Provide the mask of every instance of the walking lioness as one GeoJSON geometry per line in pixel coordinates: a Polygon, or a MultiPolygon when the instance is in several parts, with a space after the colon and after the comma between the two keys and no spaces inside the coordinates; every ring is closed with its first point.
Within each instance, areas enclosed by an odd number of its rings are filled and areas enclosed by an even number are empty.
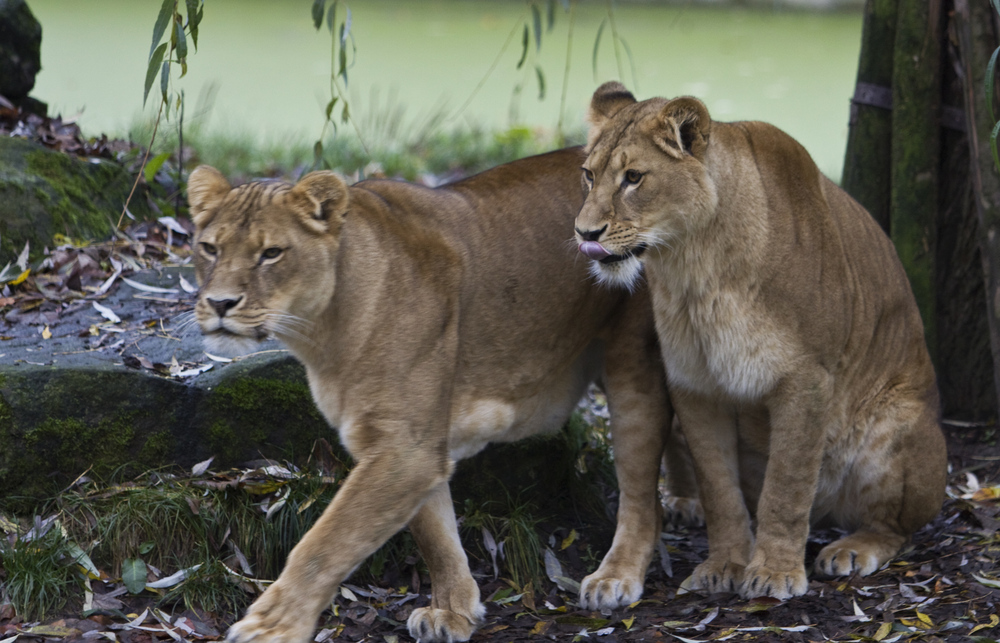
{"type": "Polygon", "coordinates": [[[234,188],[216,170],[203,166],[191,173],[188,192],[196,232],[196,269],[201,288],[195,312],[210,349],[249,347],[270,334],[279,337],[305,366],[313,398],[357,463],[320,520],[293,549],[282,574],[229,631],[229,641],[306,642],[341,581],[391,536],[408,524],[430,570],[433,594],[432,605],[414,610],[407,623],[412,636],[422,641],[465,641],[481,621],[485,612],[459,539],[448,482],[455,461],[475,454],[492,441],[511,441],[561,427],[591,380],[602,379],[613,418],[613,446],[621,494],[616,536],[600,568],[583,581],[583,603],[594,608],[612,608],[638,600],[660,527],[656,487],[660,457],[672,418],[648,297],[596,286],[567,234],[584,198],[577,175],[585,156],[578,147],[511,163],[455,184],[433,190],[396,181],[366,181],[350,187],[330,171],[308,174],[295,185],[272,182],[252,183],[234,188]]]}
{"type": "Polygon", "coordinates": [[[645,268],[672,399],[693,456],[709,535],[709,554],[685,583],[695,589],[787,598],[808,590],[804,556],[810,523],[826,519],[852,532],[822,549],[815,565],[824,575],[871,574],[894,555],[911,533],[935,516],[943,499],[946,469],[945,445],[938,423],[938,393],[919,314],[902,267],[889,240],[863,208],[821,174],[802,146],[773,126],[757,122],[713,123],[704,104],[693,98],[636,100],[621,84],[607,82],[593,95],[583,184],[590,193],[576,221],[579,249],[590,258],[597,277],[636,288],[645,268]],[[751,530],[751,514],[757,517],[756,535],[751,530]]]}

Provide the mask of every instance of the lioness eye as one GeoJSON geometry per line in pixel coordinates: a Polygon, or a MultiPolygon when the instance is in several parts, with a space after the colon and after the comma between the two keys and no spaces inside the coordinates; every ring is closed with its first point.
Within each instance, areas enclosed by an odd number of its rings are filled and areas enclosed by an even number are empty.
{"type": "Polygon", "coordinates": [[[204,253],[210,256],[215,256],[217,253],[217,248],[212,244],[203,242],[199,245],[204,253]]]}
{"type": "Polygon", "coordinates": [[[593,184],[594,178],[593,172],[587,168],[583,168],[584,177],[589,184],[593,184]]]}
{"type": "Polygon", "coordinates": [[[270,247],[263,251],[262,255],[262,259],[266,259],[268,260],[276,258],[282,254],[282,249],[277,247],[270,247]]]}
{"type": "Polygon", "coordinates": [[[625,172],[624,179],[624,183],[627,185],[635,185],[639,183],[643,176],[641,172],[634,170],[630,169],[625,172]]]}

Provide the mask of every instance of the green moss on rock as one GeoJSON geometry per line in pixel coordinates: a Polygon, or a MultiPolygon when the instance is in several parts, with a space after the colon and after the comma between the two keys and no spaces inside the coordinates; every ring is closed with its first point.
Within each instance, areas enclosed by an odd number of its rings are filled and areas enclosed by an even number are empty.
{"type": "MultiPolygon", "coordinates": [[[[33,258],[59,233],[75,238],[98,239],[109,236],[120,215],[122,207],[132,185],[133,177],[121,166],[105,159],[83,160],[22,139],[0,137],[0,257],[11,256],[20,251],[26,241],[31,243],[33,258]]],[[[130,203],[130,211],[141,218],[149,214],[144,195],[139,191],[130,203]]]]}

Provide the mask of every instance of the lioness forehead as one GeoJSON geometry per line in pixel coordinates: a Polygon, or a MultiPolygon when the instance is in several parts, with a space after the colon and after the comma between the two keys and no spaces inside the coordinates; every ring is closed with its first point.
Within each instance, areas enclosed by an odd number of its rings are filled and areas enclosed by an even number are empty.
{"type": "Polygon", "coordinates": [[[620,167],[628,163],[629,152],[637,146],[649,147],[649,135],[648,130],[655,126],[658,121],[658,114],[667,101],[663,99],[649,99],[623,108],[606,122],[589,150],[587,165],[596,170],[616,165],[620,167]]]}
{"type": "Polygon", "coordinates": [[[249,226],[269,206],[273,205],[280,206],[284,204],[286,194],[291,190],[292,186],[280,181],[257,181],[233,188],[220,205],[219,214],[225,217],[228,222],[237,225],[249,226]]]}

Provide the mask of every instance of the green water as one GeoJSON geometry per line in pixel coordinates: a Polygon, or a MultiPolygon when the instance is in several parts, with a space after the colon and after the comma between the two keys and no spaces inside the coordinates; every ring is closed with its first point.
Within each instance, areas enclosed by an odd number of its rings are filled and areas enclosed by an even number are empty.
{"type": "MultiPolygon", "coordinates": [[[[770,121],[800,139],[828,175],[840,176],[860,41],[862,14],[618,4],[615,14],[618,29],[633,53],[636,74],[624,58],[624,82],[640,97],[692,94],[704,100],[718,120],[756,119],[770,121]]],[[[530,14],[526,4],[514,1],[410,1],[368,0],[349,3],[358,53],[349,81],[352,107],[366,136],[387,135],[374,116],[402,108],[403,126],[392,136],[406,136],[443,109],[448,113],[445,128],[466,122],[502,129],[515,122],[552,132],[558,121],[567,49],[569,15],[558,10],[555,28],[545,35],[536,61],[546,74],[547,96],[540,102],[533,66],[515,69],[522,50],[520,25],[530,14]],[[516,34],[486,82],[461,114],[455,114],[487,73],[512,31],[516,34]],[[524,81],[524,91],[512,109],[512,88],[524,81]]],[[[261,140],[313,140],[319,135],[329,83],[329,33],[312,29],[309,0],[206,0],[198,52],[189,58],[189,74],[177,84],[188,96],[188,117],[229,133],[252,132],[261,140]]],[[[66,117],[83,111],[78,121],[86,133],[121,133],[142,116],[142,88],[152,28],[160,0],[31,0],[30,5],[43,26],[42,65],[34,94],[66,117]]],[[[583,2],[576,7],[564,119],[568,129],[581,126],[590,95],[600,82],[620,77],[607,28],[598,55],[596,80],[592,68],[594,37],[607,12],[605,3],[583,2]]]]}

